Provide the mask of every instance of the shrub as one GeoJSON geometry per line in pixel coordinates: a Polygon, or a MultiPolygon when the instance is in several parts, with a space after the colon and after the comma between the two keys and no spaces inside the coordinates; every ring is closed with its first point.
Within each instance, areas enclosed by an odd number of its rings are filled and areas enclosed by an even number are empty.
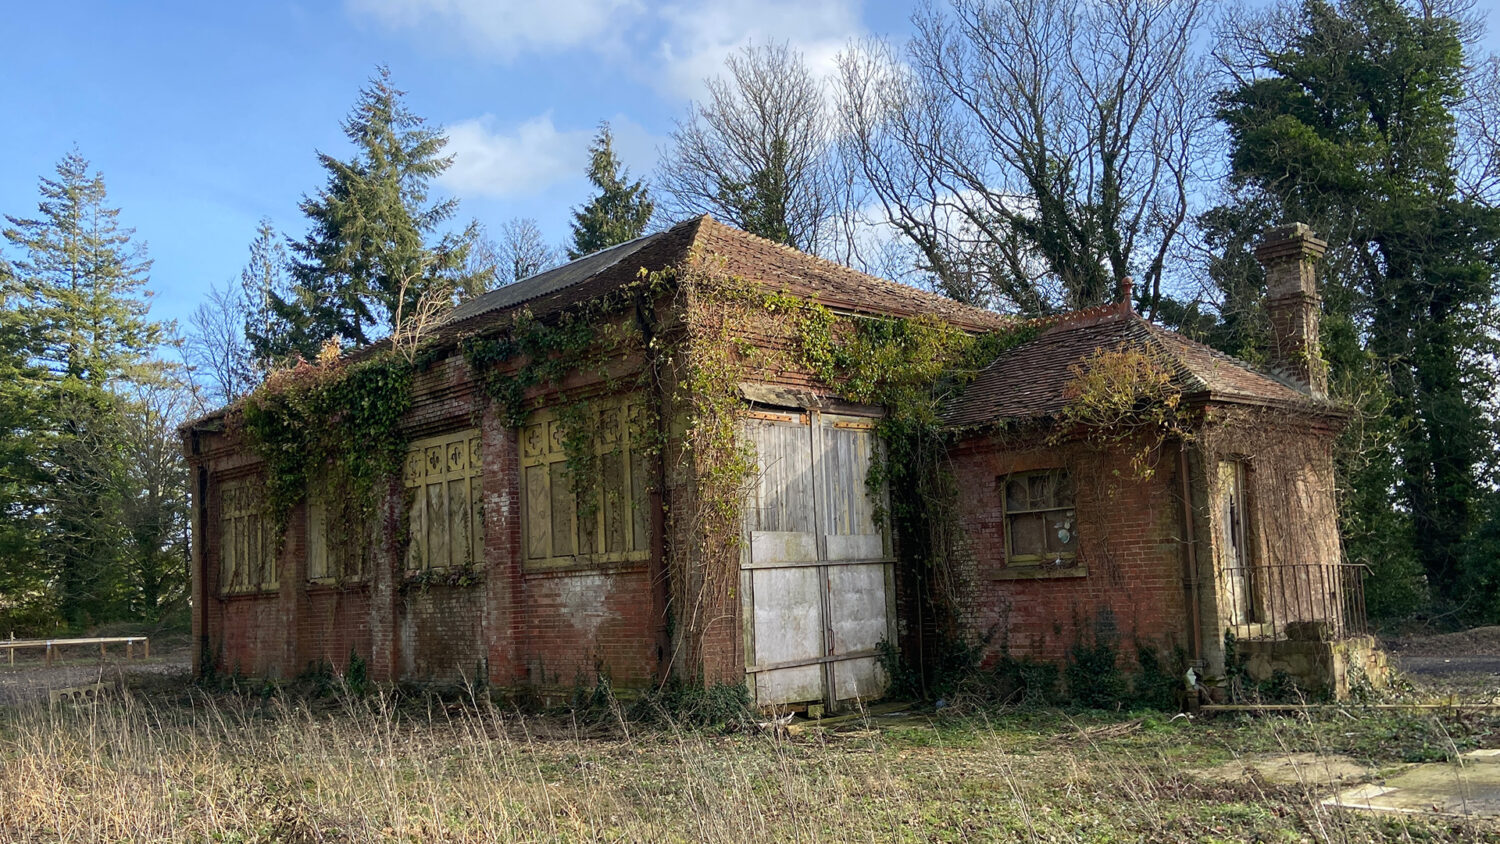
{"type": "Polygon", "coordinates": [[[1082,637],[1070,648],[1065,673],[1069,698],[1078,705],[1096,709],[1118,709],[1127,699],[1127,682],[1118,665],[1118,650],[1112,628],[1100,622],[1091,637],[1082,637]]]}
{"type": "Polygon", "coordinates": [[[632,716],[639,720],[657,723],[670,723],[702,727],[736,727],[752,722],[755,715],[748,689],[744,684],[718,683],[707,686],[703,684],[672,679],[663,685],[654,686],[632,709],[632,716]]]}
{"type": "Polygon", "coordinates": [[[1014,658],[1006,652],[997,663],[992,672],[997,700],[1002,703],[1012,703],[1024,705],[1049,705],[1058,702],[1058,688],[1059,670],[1057,664],[1025,658],[1014,658]]]}
{"type": "Polygon", "coordinates": [[[1137,642],[1137,672],[1134,679],[1133,698],[1137,705],[1164,710],[1176,710],[1180,708],[1179,691],[1183,686],[1186,661],[1185,655],[1179,648],[1171,665],[1164,665],[1160,655],[1153,645],[1137,642]]]}

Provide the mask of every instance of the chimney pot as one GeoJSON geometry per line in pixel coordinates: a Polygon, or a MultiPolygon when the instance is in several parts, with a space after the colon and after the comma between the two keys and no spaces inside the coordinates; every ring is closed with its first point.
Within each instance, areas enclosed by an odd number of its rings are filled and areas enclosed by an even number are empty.
{"type": "Polygon", "coordinates": [[[1327,369],[1321,355],[1319,336],[1320,297],[1318,293],[1315,262],[1326,253],[1327,243],[1315,236],[1306,224],[1295,223],[1267,229],[1255,249],[1255,256],[1265,269],[1267,286],[1266,307],[1271,322],[1273,338],[1273,358],[1279,367],[1303,383],[1314,398],[1325,398],[1327,393],[1327,369]]]}

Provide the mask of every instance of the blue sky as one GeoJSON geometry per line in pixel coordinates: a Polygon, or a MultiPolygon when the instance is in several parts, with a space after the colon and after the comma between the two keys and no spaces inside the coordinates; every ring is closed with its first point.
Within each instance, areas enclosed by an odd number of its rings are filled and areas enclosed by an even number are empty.
{"type": "MultiPolygon", "coordinates": [[[[338,125],[377,63],[388,64],[414,111],[448,130],[457,161],[438,188],[461,198],[460,223],[474,217],[494,230],[511,217],[533,217],[554,244],[567,238],[570,208],[586,200],[591,190],[582,175],[588,141],[603,118],[614,125],[618,150],[635,175],[649,176],[665,136],[727,54],[749,41],[788,40],[821,69],[852,39],[870,35],[906,37],[912,2],[845,0],[338,0],[320,3],[57,2],[11,2],[0,22],[0,115],[0,213],[27,216],[36,209],[36,184],[74,144],[103,173],[124,224],[135,228],[154,259],[155,315],[184,323],[209,285],[237,277],[259,218],[268,217],[284,232],[300,234],[304,225],[296,203],[325,180],[313,151],[350,154],[338,125]]],[[[1493,21],[1483,49],[1500,47],[1493,21]]]]}
{"type": "Polygon", "coordinates": [[[788,39],[814,62],[826,62],[852,38],[870,34],[905,34],[910,6],[842,0],[685,0],[653,4],[634,0],[354,0],[322,3],[247,3],[10,3],[1,25],[0,86],[6,125],[0,132],[0,213],[29,217],[36,210],[36,184],[74,144],[103,174],[123,222],[150,246],[155,315],[184,323],[209,284],[237,277],[258,219],[269,216],[283,231],[302,232],[297,200],[324,182],[313,152],[350,153],[338,125],[377,63],[388,64],[415,113],[449,129],[457,162],[440,187],[461,199],[460,215],[496,227],[513,216],[534,216],[552,242],[566,239],[569,208],[587,199],[586,147],[600,119],[613,122],[619,150],[634,174],[648,176],[665,135],[727,53],[749,40],[788,39]]]}

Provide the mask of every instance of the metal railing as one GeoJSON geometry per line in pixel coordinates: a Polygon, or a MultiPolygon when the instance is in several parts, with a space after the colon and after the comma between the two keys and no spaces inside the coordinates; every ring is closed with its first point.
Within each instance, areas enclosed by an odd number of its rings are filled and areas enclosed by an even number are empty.
{"type": "Polygon", "coordinates": [[[1364,578],[1367,566],[1342,562],[1335,564],[1307,563],[1301,564],[1256,565],[1222,568],[1219,590],[1223,622],[1242,638],[1279,639],[1337,639],[1366,635],[1369,631],[1365,607],[1364,578]]]}

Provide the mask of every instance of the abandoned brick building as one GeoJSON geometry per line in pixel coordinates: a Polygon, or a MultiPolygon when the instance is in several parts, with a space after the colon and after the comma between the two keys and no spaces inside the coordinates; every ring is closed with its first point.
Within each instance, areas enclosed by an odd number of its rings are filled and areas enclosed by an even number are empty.
{"type": "Polygon", "coordinates": [[[1317,348],[1317,297],[1312,268],[1322,246],[1301,226],[1273,232],[1257,252],[1267,267],[1279,371],[1271,376],[1154,325],[1121,303],[1027,324],[780,247],[702,216],[474,298],[458,307],[404,359],[392,345],[318,365],[333,374],[405,359],[397,432],[405,468],[375,482],[362,518],[349,521],[348,490],[319,484],[323,469],[311,466],[298,501],[270,506],[282,482],[240,404],[183,426],[184,446],[194,473],[194,627],[201,646],[196,668],[284,677],[358,657],[378,680],[487,682],[491,687],[558,695],[606,676],[616,690],[639,689],[665,677],[747,684],[759,705],[849,701],[883,692],[882,642],[919,661],[934,642],[929,578],[910,576],[932,554],[894,532],[878,427],[887,409],[836,376],[829,338],[854,336],[859,326],[902,322],[947,348],[1008,331],[1018,342],[983,369],[939,417],[958,495],[946,582],[963,634],[999,653],[1058,661],[1080,636],[1105,634],[1184,654],[1207,677],[1224,675],[1226,630],[1262,673],[1287,664],[1338,684],[1328,656],[1361,632],[1358,585],[1340,559],[1330,449],[1344,417],[1326,401],[1317,348]],[[1109,365],[1144,371],[1171,418],[1135,430],[1069,414],[1089,373],[1109,365]]]}

